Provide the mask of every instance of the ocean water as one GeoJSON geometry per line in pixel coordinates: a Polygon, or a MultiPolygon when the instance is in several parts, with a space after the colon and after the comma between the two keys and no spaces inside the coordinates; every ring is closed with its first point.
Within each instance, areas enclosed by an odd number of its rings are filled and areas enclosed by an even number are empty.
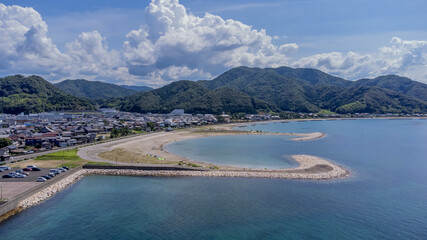
{"type": "MultiPolygon", "coordinates": [[[[321,131],[328,134],[325,138],[308,142],[294,142],[278,138],[261,139],[272,143],[280,140],[284,155],[305,153],[324,157],[344,166],[353,172],[351,178],[323,181],[310,181],[271,179],[164,177],[89,176],[39,205],[26,210],[0,224],[0,239],[427,239],[427,120],[341,120],[337,121],[321,121],[278,123],[244,127],[257,130],[286,132],[321,131]]],[[[259,148],[265,148],[265,144],[258,144],[259,148]]],[[[278,155],[270,154],[271,159],[278,155]]]]}
{"type": "Polygon", "coordinates": [[[212,163],[223,166],[232,166],[256,169],[277,169],[295,167],[299,165],[289,157],[293,151],[292,141],[290,136],[283,136],[253,135],[248,136],[240,135],[234,136],[218,136],[184,140],[175,142],[168,144],[164,147],[169,152],[197,161],[212,163]]]}

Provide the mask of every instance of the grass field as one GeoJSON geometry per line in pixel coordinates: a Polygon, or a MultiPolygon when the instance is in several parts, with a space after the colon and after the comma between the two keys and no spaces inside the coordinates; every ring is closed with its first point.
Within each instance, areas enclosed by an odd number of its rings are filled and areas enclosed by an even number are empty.
{"type": "Polygon", "coordinates": [[[22,168],[28,165],[35,165],[42,168],[55,168],[65,166],[73,168],[76,167],[81,166],[87,163],[87,161],[81,158],[77,155],[78,149],[69,149],[71,150],[66,150],[48,154],[40,156],[37,156],[34,160],[19,162],[11,165],[11,167],[17,167],[22,168]]]}
{"type": "Polygon", "coordinates": [[[81,161],[85,161],[77,155],[78,150],[76,149],[69,149],[71,150],[66,150],[52,153],[36,157],[35,160],[54,160],[81,161]]]}

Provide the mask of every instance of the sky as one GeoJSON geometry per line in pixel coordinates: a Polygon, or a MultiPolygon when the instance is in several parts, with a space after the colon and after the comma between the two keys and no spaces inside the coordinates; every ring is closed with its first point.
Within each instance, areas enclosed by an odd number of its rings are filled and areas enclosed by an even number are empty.
{"type": "Polygon", "coordinates": [[[211,79],[234,67],[245,66],[260,68],[286,66],[297,68],[315,68],[336,76],[351,80],[394,74],[404,76],[427,84],[427,1],[421,0],[398,1],[394,0],[354,0],[350,1],[334,0],[266,0],[262,1],[214,0],[84,0],[64,1],[42,0],[7,1],[0,2],[0,77],[14,74],[39,75],[52,82],[58,82],[65,79],[77,79],[98,80],[111,83],[159,87],[174,81],[185,79],[192,80],[211,79]]]}

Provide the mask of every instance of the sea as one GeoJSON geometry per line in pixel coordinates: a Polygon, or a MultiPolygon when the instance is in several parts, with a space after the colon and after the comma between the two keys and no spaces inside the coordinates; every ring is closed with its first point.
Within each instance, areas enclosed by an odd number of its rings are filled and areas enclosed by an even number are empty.
{"type": "Polygon", "coordinates": [[[297,166],[290,156],[296,154],[307,154],[325,158],[350,170],[352,174],[348,178],[318,181],[304,180],[196,177],[140,177],[118,176],[88,176],[42,203],[19,213],[0,224],[0,239],[427,239],[427,120],[417,119],[365,119],[361,120],[286,121],[270,123],[248,124],[236,129],[276,132],[325,132],[326,136],[318,140],[298,142],[291,141],[289,136],[228,136],[193,139],[172,143],[166,146],[167,150],[191,159],[218,164],[260,169],[274,169],[297,166]]]}

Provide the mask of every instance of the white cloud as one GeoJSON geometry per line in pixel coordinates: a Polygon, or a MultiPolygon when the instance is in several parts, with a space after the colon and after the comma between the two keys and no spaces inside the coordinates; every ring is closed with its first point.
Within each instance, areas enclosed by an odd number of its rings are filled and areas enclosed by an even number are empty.
{"type": "Polygon", "coordinates": [[[0,69],[14,68],[19,69],[26,68],[35,71],[41,68],[56,68],[56,64],[65,61],[67,56],[63,56],[53,43],[51,39],[46,36],[47,30],[47,26],[38,12],[31,8],[24,8],[17,6],[6,6],[0,3],[0,11],[1,15],[0,22],[0,69]]]}
{"type": "Polygon", "coordinates": [[[18,6],[6,6],[0,3],[0,70],[18,73],[29,74],[38,74],[55,79],[74,78],[121,80],[136,79],[129,74],[124,62],[123,62],[119,52],[115,50],[109,51],[105,39],[96,31],[84,33],[80,34],[76,40],[66,44],[67,52],[61,53],[53,42],[47,35],[48,27],[38,12],[31,8],[26,8],[18,6]]]}
{"type": "Polygon", "coordinates": [[[380,75],[395,74],[406,76],[419,81],[427,83],[427,41],[410,41],[401,39],[397,37],[393,37],[390,42],[390,46],[381,47],[378,52],[362,55],[352,52],[345,54],[337,52],[318,54],[300,59],[292,65],[296,67],[307,67],[316,68],[332,74],[351,79],[355,79],[367,77],[375,77],[380,75]]]}
{"type": "Polygon", "coordinates": [[[147,84],[153,86],[160,86],[179,79],[210,79],[230,68],[243,65],[253,67],[276,67],[285,65],[296,67],[311,67],[349,79],[355,79],[390,74],[397,74],[427,83],[427,41],[409,41],[394,36],[388,46],[381,47],[376,52],[364,54],[350,51],[346,53],[337,52],[323,53],[297,59],[290,57],[301,48],[295,42],[281,45],[273,44],[273,39],[277,42],[280,38],[268,35],[264,29],[258,30],[241,22],[206,13],[201,17],[191,14],[176,0],[153,0],[141,15],[145,16],[145,24],[138,29],[133,30],[128,33],[121,49],[111,50],[107,44],[107,40],[96,30],[82,33],[74,40],[67,43],[62,53],[48,36],[48,27],[38,12],[31,8],[0,5],[0,73],[39,74],[54,80],[79,78],[105,80],[118,83],[137,84],[147,84]]]}
{"type": "Polygon", "coordinates": [[[178,78],[188,77],[204,75],[206,77],[220,73],[229,68],[243,65],[260,67],[285,65],[290,63],[286,54],[299,47],[294,43],[278,46],[272,44],[272,37],[268,35],[265,30],[257,30],[236,20],[225,20],[218,16],[207,13],[201,18],[190,13],[176,0],[153,0],[145,11],[146,25],[139,29],[131,31],[127,36],[127,40],[124,44],[123,55],[128,64],[132,74],[144,76],[155,73],[169,76],[172,81],[178,78]]]}
{"type": "Polygon", "coordinates": [[[104,38],[96,31],[91,32],[86,32],[79,35],[77,39],[72,42],[66,44],[67,52],[66,54],[71,58],[71,65],[67,67],[67,71],[73,76],[80,75],[90,78],[97,75],[97,78],[111,78],[122,77],[126,72],[119,52],[115,50],[109,51],[104,38]]]}

